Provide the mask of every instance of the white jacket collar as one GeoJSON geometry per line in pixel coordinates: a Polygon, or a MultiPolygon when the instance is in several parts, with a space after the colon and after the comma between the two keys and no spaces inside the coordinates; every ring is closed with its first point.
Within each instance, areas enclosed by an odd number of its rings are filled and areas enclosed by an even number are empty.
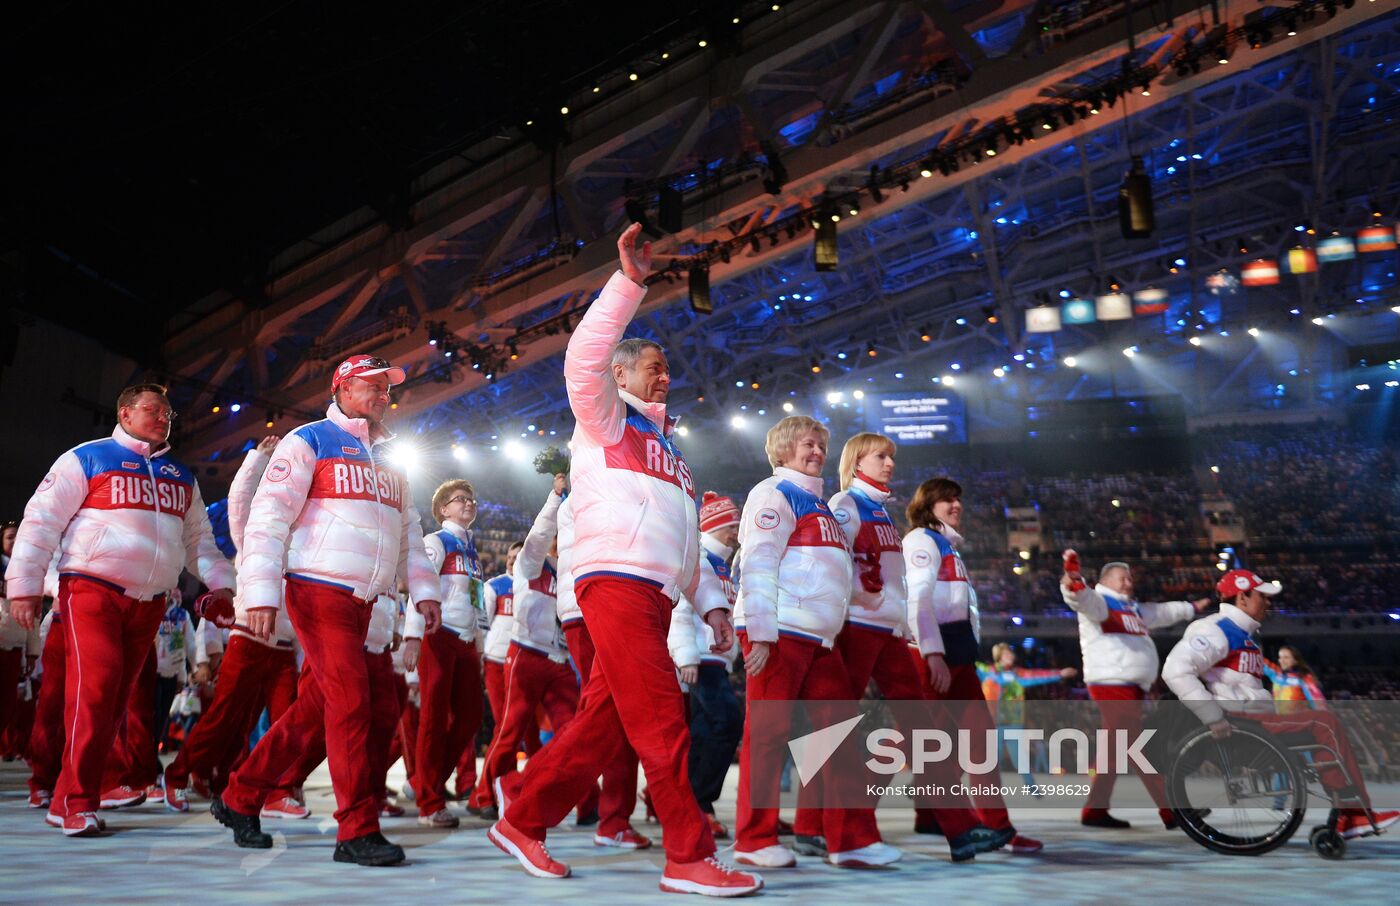
{"type": "Polygon", "coordinates": [[[774,469],[774,476],[790,481],[812,494],[821,498],[824,484],[822,477],[818,476],[814,477],[787,467],[779,466],[774,469]]]}
{"type": "Polygon", "coordinates": [[[881,489],[867,481],[858,474],[853,477],[850,487],[853,490],[857,490],[876,503],[883,505],[891,496],[891,492],[887,489],[881,489]]]}
{"type": "Polygon", "coordinates": [[[624,389],[618,388],[619,397],[628,405],[640,412],[661,429],[664,435],[669,436],[676,423],[676,419],[668,419],[665,403],[656,403],[644,401],[624,389]]]}
{"type": "Polygon", "coordinates": [[[114,428],[112,438],[124,447],[146,458],[154,458],[168,452],[170,448],[169,444],[165,443],[154,449],[150,443],[134,438],[119,425],[114,428]]]}
{"type": "Polygon", "coordinates": [[[700,537],[702,546],[709,552],[727,561],[733,551],[732,547],[722,544],[710,534],[706,532],[702,532],[700,537]]]}
{"type": "Polygon", "coordinates": [[[393,439],[396,435],[381,426],[376,434],[372,433],[371,425],[367,419],[361,418],[351,418],[342,411],[338,404],[333,401],[327,409],[327,419],[370,446],[393,439]]]}
{"type": "Polygon", "coordinates": [[[959,547],[963,540],[963,536],[955,530],[944,524],[941,529],[937,529],[938,533],[944,536],[955,549],[959,547]]]}
{"type": "Polygon", "coordinates": [[[441,524],[443,528],[458,538],[464,541],[468,540],[471,534],[470,529],[453,520],[444,520],[441,524]]]}
{"type": "Polygon", "coordinates": [[[1251,635],[1258,631],[1261,624],[1236,606],[1232,604],[1222,602],[1219,609],[1220,615],[1225,617],[1251,635]]]}
{"type": "Polygon", "coordinates": [[[1095,591],[1101,596],[1111,597],[1115,600],[1127,603],[1132,603],[1132,599],[1126,598],[1119,592],[1099,582],[1095,587],[1095,591]]]}

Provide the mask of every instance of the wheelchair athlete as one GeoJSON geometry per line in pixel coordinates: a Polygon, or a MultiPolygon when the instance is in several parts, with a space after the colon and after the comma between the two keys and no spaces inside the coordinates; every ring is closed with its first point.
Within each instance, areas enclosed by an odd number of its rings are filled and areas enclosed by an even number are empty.
{"type": "Polygon", "coordinates": [[[1263,686],[1264,657],[1253,637],[1268,610],[1271,597],[1282,591],[1279,582],[1266,582],[1249,570],[1230,570],[1216,586],[1222,600],[1219,614],[1194,620],[1168,656],[1162,674],[1167,686],[1207,724],[1216,739],[1228,737],[1232,729],[1224,708],[1261,725],[1272,734],[1310,733],[1317,744],[1333,750],[1346,770],[1325,766],[1318,771],[1324,789],[1343,798],[1360,800],[1364,807],[1340,809],[1337,831],[1348,839],[1367,835],[1400,821],[1400,811],[1373,811],[1362,774],[1344,730],[1334,713],[1326,711],[1275,713],[1272,694],[1263,686]]]}

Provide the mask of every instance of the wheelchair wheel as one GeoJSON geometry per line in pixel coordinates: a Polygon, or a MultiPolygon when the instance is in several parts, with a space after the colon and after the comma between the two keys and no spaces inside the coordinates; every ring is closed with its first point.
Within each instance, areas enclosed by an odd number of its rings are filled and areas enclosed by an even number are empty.
{"type": "Polygon", "coordinates": [[[1339,860],[1344,858],[1346,850],[1346,840],[1338,831],[1326,826],[1317,826],[1310,832],[1309,843],[1320,857],[1330,860],[1339,860]]]}
{"type": "Polygon", "coordinates": [[[1166,778],[1169,796],[1179,825],[1192,840],[1213,851],[1234,855],[1261,855],[1284,844],[1300,826],[1305,814],[1307,787],[1295,758],[1266,735],[1237,727],[1229,738],[1216,741],[1205,729],[1183,742],[1166,778]]]}

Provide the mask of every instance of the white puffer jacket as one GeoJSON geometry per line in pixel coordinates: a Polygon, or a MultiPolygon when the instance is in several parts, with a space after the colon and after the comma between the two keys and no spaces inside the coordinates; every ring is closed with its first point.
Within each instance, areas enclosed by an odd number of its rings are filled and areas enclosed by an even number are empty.
{"type": "Polygon", "coordinates": [[[350,419],[332,402],[325,419],[296,428],[279,442],[252,502],[244,538],[242,577],[249,609],[281,608],[284,574],[341,588],[362,601],[374,601],[382,594],[395,592],[397,576],[405,577],[413,601],[442,600],[438,575],[425,555],[420,525],[406,477],[373,455],[373,448],[392,435],[372,436],[366,419],[350,419]]]}
{"type": "MultiPolygon", "coordinates": [[[[476,641],[479,621],[485,606],[481,564],[478,556],[473,533],[467,528],[449,520],[437,531],[424,536],[425,552],[429,561],[438,572],[442,591],[442,627],[470,645],[476,641]]],[[[425,621],[416,608],[408,611],[405,622],[405,638],[423,638],[425,621]]]]}
{"type": "Polygon", "coordinates": [[[619,272],[612,277],[569,338],[564,367],[567,392],[577,424],[571,443],[571,497],[576,527],[572,572],[577,583],[596,573],[624,574],[652,584],[671,597],[692,590],[698,563],[698,518],[692,474],[671,439],[675,421],[667,418],[665,403],[646,403],[618,388],[612,375],[611,357],[647,291],[619,272]]]}
{"type": "Polygon", "coordinates": [[[1193,618],[1196,612],[1190,602],[1144,603],[1123,600],[1111,589],[1099,583],[1095,588],[1085,588],[1076,593],[1061,586],[1063,599],[1078,615],[1085,684],[1093,685],[1136,685],[1146,691],[1158,676],[1159,656],[1148,631],[1193,618]]]}
{"type": "Polygon", "coordinates": [[[715,653],[711,649],[715,642],[713,630],[696,611],[720,608],[732,609],[737,598],[737,590],[732,581],[727,563],[734,550],[724,545],[707,533],[702,533],[700,540],[702,547],[702,559],[695,595],[700,603],[698,608],[687,598],[682,598],[673,609],[668,637],[668,648],[676,667],[684,667],[707,663],[732,668],[740,647],[735,643],[727,652],[715,653]]]}
{"type": "Polygon", "coordinates": [[[568,626],[572,623],[582,621],[583,616],[575,595],[572,568],[574,533],[574,522],[572,512],[572,495],[564,499],[557,513],[558,526],[557,589],[556,609],[558,618],[562,626],[568,626]]]}
{"type": "Polygon", "coordinates": [[[854,567],[848,622],[854,625],[889,633],[901,638],[907,635],[907,595],[903,549],[901,539],[885,508],[890,496],[889,489],[877,487],[857,475],[849,488],[834,495],[829,504],[834,518],[841,526],[853,553],[854,567]]]}
{"type": "Polygon", "coordinates": [[[535,520],[516,559],[513,574],[515,618],[511,639],[514,643],[546,655],[560,663],[567,659],[567,646],[557,617],[557,578],[556,567],[549,553],[557,532],[557,514],[563,498],[552,492],[535,520]]]}
{"type": "Polygon", "coordinates": [[[45,577],[55,551],[61,551],[57,572],[85,576],[110,585],[139,600],[149,600],[177,586],[181,569],[187,568],[211,588],[234,589],[233,567],[217,548],[193,470],[172,458],[168,444],[157,448],[132,437],[118,426],[111,437],[82,444],[59,456],[27,504],[6,572],[7,594],[11,599],[45,594],[45,577]]]}
{"type": "Polygon", "coordinates": [[[397,598],[389,594],[383,594],[378,597],[374,603],[365,643],[365,650],[372,654],[380,654],[392,647],[395,630],[398,626],[401,607],[397,598]]]}
{"type": "Polygon", "coordinates": [[[509,574],[502,574],[486,583],[484,591],[484,613],[489,622],[485,637],[483,656],[488,660],[504,664],[514,625],[514,602],[513,579],[509,574]]]}
{"type": "Polygon", "coordinates": [[[1197,619],[1188,626],[1183,637],[1168,655],[1162,675],[1169,688],[1207,724],[1220,720],[1225,709],[1235,712],[1274,713],[1273,695],[1263,685],[1264,665],[1263,654],[1253,637],[1260,624],[1234,605],[1222,602],[1219,614],[1197,619]]]}
{"type": "Polygon", "coordinates": [[[941,654],[953,656],[949,642],[956,649],[957,663],[974,663],[980,632],[980,619],[976,593],[970,583],[965,565],[957,549],[963,538],[954,530],[945,526],[941,532],[925,528],[915,528],[902,539],[908,590],[908,620],[914,636],[913,640],[922,655],[941,654]],[[960,632],[945,640],[943,626],[956,627],[960,632]],[[970,645],[973,649],[970,660],[965,649],[970,645]]]}
{"type": "MultiPolygon", "coordinates": [[[[254,448],[245,457],[231,483],[227,500],[227,512],[230,535],[238,552],[235,558],[235,566],[241,569],[245,530],[252,501],[271,456],[254,448]]],[[[248,610],[247,597],[241,586],[235,597],[235,625],[229,635],[238,635],[269,647],[294,648],[296,643],[294,630],[285,608],[278,610],[272,637],[265,641],[247,631],[248,610]]]]}
{"type": "Polygon", "coordinates": [[[822,479],[785,467],[777,467],[773,475],[757,485],[746,498],[740,528],[741,563],[739,589],[734,621],[736,628],[745,630],[751,642],[776,642],[780,634],[816,641],[829,649],[845,623],[851,587],[852,562],[845,535],[822,496],[822,479]]]}

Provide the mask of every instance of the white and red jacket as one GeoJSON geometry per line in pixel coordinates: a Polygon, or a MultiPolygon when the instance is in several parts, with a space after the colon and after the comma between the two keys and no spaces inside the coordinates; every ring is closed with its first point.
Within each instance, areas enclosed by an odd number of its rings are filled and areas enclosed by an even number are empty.
{"type": "Polygon", "coordinates": [[[1149,634],[1149,630],[1171,625],[1191,618],[1197,613],[1190,602],[1143,603],[1122,599],[1112,589],[1101,584],[1074,593],[1061,585],[1063,599],[1078,615],[1085,684],[1093,685],[1136,685],[1146,691],[1157,678],[1159,663],[1156,647],[1149,634]]]}
{"type": "Polygon", "coordinates": [[[543,654],[560,663],[567,659],[568,652],[557,615],[557,575],[555,563],[549,553],[557,532],[557,514],[563,498],[552,492],[535,520],[515,561],[513,579],[515,616],[512,633],[512,642],[543,654]]]}
{"type": "Polygon", "coordinates": [[[1234,605],[1222,602],[1219,614],[1197,619],[1188,626],[1183,637],[1168,655],[1162,674],[1167,686],[1207,724],[1223,718],[1222,704],[1231,711],[1274,713],[1273,694],[1263,686],[1265,662],[1263,654],[1253,637],[1260,624],[1234,605]]]}
{"type": "Polygon", "coordinates": [[[486,582],[484,590],[484,615],[489,622],[485,635],[483,656],[488,660],[503,664],[507,655],[514,624],[514,601],[513,578],[508,574],[503,574],[486,582]]]}
{"type": "MultiPolygon", "coordinates": [[[[252,501],[271,456],[254,447],[245,457],[235,475],[228,492],[227,512],[230,535],[238,552],[235,558],[235,567],[241,569],[245,530],[252,501]]],[[[245,592],[241,586],[234,599],[235,625],[229,634],[243,637],[269,647],[289,649],[297,646],[293,627],[285,609],[279,610],[276,616],[272,637],[266,641],[248,632],[248,606],[245,592]]],[[[222,637],[216,650],[223,651],[222,637]]]]}
{"type": "Polygon", "coordinates": [[[849,488],[834,495],[828,503],[834,518],[842,528],[853,554],[854,566],[851,600],[847,619],[851,624],[892,634],[901,638],[907,635],[907,595],[903,549],[900,536],[886,509],[891,491],[858,475],[853,478],[849,488]]]}
{"type": "Polygon", "coordinates": [[[574,591],[574,578],[571,570],[574,532],[571,495],[562,502],[557,513],[558,532],[557,537],[557,587],[556,610],[561,626],[566,627],[573,623],[583,621],[583,616],[574,591]]]}
{"type": "Polygon", "coordinates": [[[829,649],[845,623],[851,587],[852,562],[845,535],[822,496],[823,480],[789,468],[777,467],[773,475],[757,485],[746,498],[740,525],[741,571],[734,622],[737,629],[743,628],[751,642],[776,642],[780,634],[818,642],[829,649]]]}
{"type": "Polygon", "coordinates": [[[941,531],[917,527],[903,538],[903,547],[908,595],[908,622],[921,655],[943,654],[949,665],[975,664],[980,636],[980,620],[975,589],[971,586],[965,565],[957,549],[963,536],[945,525],[941,531]]]}
{"type": "Polygon", "coordinates": [[[693,588],[698,562],[698,518],[692,474],[671,439],[675,421],[667,417],[665,404],[644,402],[619,388],[613,378],[611,364],[612,353],[637,311],[646,290],[619,272],[614,275],[588,310],[569,340],[564,366],[568,396],[577,424],[571,443],[571,495],[577,532],[572,569],[576,583],[598,574],[619,575],[651,583],[673,599],[693,588]]]}
{"type": "MultiPolygon", "coordinates": [[[[463,642],[469,644],[476,642],[479,618],[484,609],[482,571],[473,533],[466,527],[449,520],[442,523],[442,529],[424,536],[424,545],[427,558],[439,574],[442,594],[442,629],[458,637],[463,642]]],[[[415,608],[406,613],[405,638],[422,638],[426,622],[415,608]]]]}
{"type": "Polygon", "coordinates": [[[177,601],[168,601],[166,612],[154,638],[156,657],[156,670],[159,677],[177,679],[182,686],[188,682],[188,664],[195,662],[196,654],[195,628],[189,615],[177,601]]]}
{"type": "Polygon", "coordinates": [[[728,561],[734,550],[722,544],[709,533],[701,533],[702,559],[695,594],[700,603],[698,607],[687,598],[682,598],[673,609],[668,637],[668,649],[677,668],[712,663],[730,669],[735,662],[739,646],[732,644],[728,652],[714,653],[710,648],[715,642],[713,631],[696,610],[708,611],[720,607],[732,609],[737,598],[737,590],[732,581],[728,561]]]}
{"type": "Polygon", "coordinates": [[[176,586],[182,568],[187,568],[211,588],[234,588],[234,569],[217,549],[193,470],[170,457],[168,444],[157,448],[133,438],[118,425],[111,437],[82,444],[61,455],[28,501],[6,573],[7,593],[12,598],[44,595],[45,577],[54,551],[60,551],[59,574],[85,576],[139,600],[148,600],[176,586]]]}
{"type": "Polygon", "coordinates": [[[396,588],[396,576],[405,577],[413,601],[441,600],[439,577],[424,552],[420,523],[405,476],[374,455],[373,447],[392,436],[385,431],[374,437],[366,419],[350,419],[332,402],[325,419],[296,428],[279,442],[251,504],[241,562],[246,606],[256,609],[281,607],[284,575],[342,589],[361,600],[372,601],[396,588]]]}
{"type": "Polygon", "coordinates": [[[377,655],[389,650],[393,643],[395,631],[398,626],[401,608],[396,596],[389,594],[382,594],[374,602],[365,643],[365,652],[377,655]]]}

